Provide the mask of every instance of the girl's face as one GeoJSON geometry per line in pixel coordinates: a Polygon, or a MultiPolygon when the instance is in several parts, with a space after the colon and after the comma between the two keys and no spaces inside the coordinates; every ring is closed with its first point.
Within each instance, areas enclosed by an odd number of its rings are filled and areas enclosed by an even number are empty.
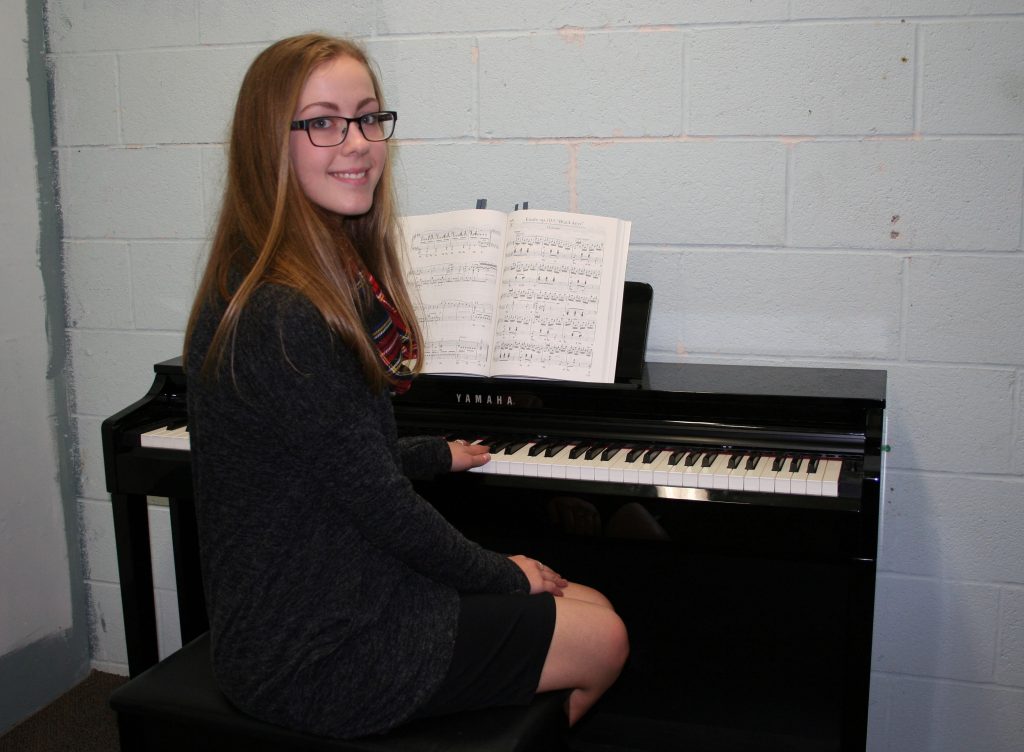
{"type": "MultiPolygon", "coordinates": [[[[290,157],[300,185],[308,198],[320,207],[343,216],[363,215],[372,207],[374,190],[381,176],[387,157],[387,143],[383,141],[372,142],[365,139],[358,124],[354,122],[349,124],[347,135],[341,144],[328,147],[314,146],[305,131],[297,130],[290,133],[290,157]]],[[[363,64],[351,57],[343,56],[326,62],[314,69],[303,88],[292,120],[305,120],[325,116],[357,117],[380,110],[369,73],[363,64]]]]}

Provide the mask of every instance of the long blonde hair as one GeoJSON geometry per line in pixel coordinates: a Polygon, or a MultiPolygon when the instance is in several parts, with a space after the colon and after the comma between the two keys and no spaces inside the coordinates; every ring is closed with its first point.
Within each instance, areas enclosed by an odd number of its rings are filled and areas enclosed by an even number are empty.
{"type": "Polygon", "coordinates": [[[399,266],[397,217],[390,157],[386,160],[369,213],[356,217],[342,217],[323,210],[306,197],[298,182],[289,156],[290,124],[303,86],[315,67],[339,57],[351,57],[366,66],[379,104],[385,107],[379,82],[363,49],[349,40],[311,34],[284,39],[267,48],[253,61],[243,81],[235,108],[229,147],[226,184],[220,214],[209,257],[190,316],[185,339],[185,358],[201,312],[206,305],[227,304],[201,366],[203,375],[219,372],[226,353],[231,352],[241,312],[258,286],[268,282],[289,286],[307,297],[341,339],[355,351],[370,385],[383,389],[390,378],[362,321],[358,291],[351,272],[353,259],[360,259],[376,278],[408,326],[410,344],[420,351],[421,334],[399,266]]]}

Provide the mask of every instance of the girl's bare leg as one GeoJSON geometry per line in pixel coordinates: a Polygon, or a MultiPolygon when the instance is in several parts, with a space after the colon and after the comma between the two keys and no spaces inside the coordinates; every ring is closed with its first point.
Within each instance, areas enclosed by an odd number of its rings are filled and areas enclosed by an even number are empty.
{"type": "Polygon", "coordinates": [[[571,583],[564,590],[564,596],[555,598],[556,618],[554,633],[538,686],[538,691],[572,688],[568,699],[567,710],[570,725],[575,724],[619,676],[629,652],[628,639],[625,626],[602,593],[585,586],[571,583]]]}

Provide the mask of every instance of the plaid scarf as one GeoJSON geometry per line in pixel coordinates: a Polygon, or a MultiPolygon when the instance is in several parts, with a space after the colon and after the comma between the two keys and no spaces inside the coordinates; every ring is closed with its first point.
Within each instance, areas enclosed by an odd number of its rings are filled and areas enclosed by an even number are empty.
{"type": "Polygon", "coordinates": [[[413,375],[405,364],[406,361],[417,357],[416,349],[410,343],[407,326],[400,314],[387,298],[377,281],[364,266],[357,270],[358,276],[357,284],[364,303],[364,319],[367,329],[377,348],[382,362],[389,376],[393,392],[401,395],[409,389],[413,375]]]}

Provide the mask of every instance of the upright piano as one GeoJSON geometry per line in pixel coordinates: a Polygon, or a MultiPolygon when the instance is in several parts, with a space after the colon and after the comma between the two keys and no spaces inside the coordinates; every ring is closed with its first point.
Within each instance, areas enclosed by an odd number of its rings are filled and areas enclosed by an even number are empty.
{"type": "MultiPolygon", "coordinates": [[[[447,475],[418,484],[418,491],[468,536],[495,550],[533,555],[569,578],[596,587],[610,598],[628,627],[632,653],[618,682],[572,732],[571,745],[575,750],[863,751],[866,741],[886,374],[873,370],[642,362],[643,341],[626,327],[623,351],[642,354],[634,367],[624,361],[613,385],[424,375],[393,402],[400,431],[482,442],[492,447],[492,462],[471,472],[447,475]]],[[[184,397],[187,389],[179,359],[155,364],[156,380],[146,396],[103,422],[106,477],[113,504],[130,668],[134,675],[157,660],[145,496],[169,497],[182,635],[185,641],[207,629],[196,542],[184,397]]]]}

